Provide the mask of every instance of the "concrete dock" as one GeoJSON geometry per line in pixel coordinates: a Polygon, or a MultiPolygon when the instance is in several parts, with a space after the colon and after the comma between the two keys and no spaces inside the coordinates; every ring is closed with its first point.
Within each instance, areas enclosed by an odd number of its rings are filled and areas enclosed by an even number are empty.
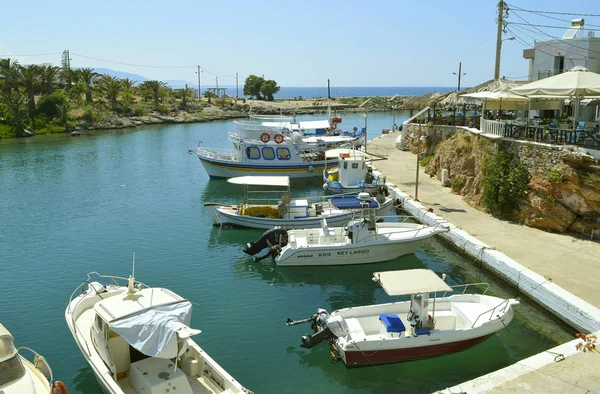
{"type": "MultiPolygon", "coordinates": [[[[473,208],[447,187],[443,187],[438,179],[432,178],[420,168],[419,177],[418,200],[423,206],[484,243],[538,274],[596,308],[600,307],[600,294],[594,279],[600,271],[600,242],[579,239],[567,234],[555,234],[517,224],[499,220],[486,213],[473,208]]],[[[536,392],[600,392],[600,354],[583,354],[567,350],[575,347],[575,341],[562,345],[566,358],[541,362],[537,359],[528,364],[525,359],[515,365],[443,391],[447,393],[474,392],[499,393],[536,392]],[[477,384],[478,379],[486,383],[477,384]]],[[[397,150],[394,142],[399,133],[391,133],[368,143],[369,151],[381,152],[389,150],[389,159],[373,163],[376,168],[386,174],[388,182],[395,184],[401,191],[414,197],[417,161],[416,155],[410,152],[397,150]]],[[[542,358],[553,353],[544,352],[531,358],[542,358]]]]}

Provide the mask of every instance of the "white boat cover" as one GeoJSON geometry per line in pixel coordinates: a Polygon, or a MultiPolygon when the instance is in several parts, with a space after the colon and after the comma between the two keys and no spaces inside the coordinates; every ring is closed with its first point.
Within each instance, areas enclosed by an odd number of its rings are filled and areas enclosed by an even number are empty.
{"type": "Polygon", "coordinates": [[[326,157],[327,159],[332,158],[338,158],[340,154],[349,154],[351,158],[352,157],[358,158],[363,157],[366,159],[370,159],[373,158],[369,154],[359,150],[353,149],[342,148],[338,148],[336,149],[331,149],[326,151],[326,157]]]}
{"type": "Polygon", "coordinates": [[[405,270],[378,272],[373,273],[373,280],[381,284],[381,285],[388,295],[393,296],[406,295],[424,293],[446,291],[452,291],[452,288],[447,284],[434,272],[428,269],[413,269],[411,270],[405,270]]]}
{"type": "Polygon", "coordinates": [[[234,177],[227,180],[228,183],[245,185],[260,186],[277,186],[286,187],[290,185],[289,176],[244,176],[240,177],[234,177]]]}
{"type": "Polygon", "coordinates": [[[200,330],[195,330],[188,327],[191,320],[191,316],[192,304],[188,301],[153,308],[109,323],[110,329],[116,332],[128,342],[133,347],[146,355],[154,357],[160,354],[160,358],[172,358],[177,356],[177,341],[173,340],[173,336],[180,330],[181,332],[180,338],[186,338],[196,334],[200,333],[200,330]]]}
{"type": "Polygon", "coordinates": [[[317,120],[313,121],[288,122],[262,122],[263,125],[267,127],[285,128],[291,130],[308,130],[325,129],[330,127],[330,124],[328,120],[317,120]]]}

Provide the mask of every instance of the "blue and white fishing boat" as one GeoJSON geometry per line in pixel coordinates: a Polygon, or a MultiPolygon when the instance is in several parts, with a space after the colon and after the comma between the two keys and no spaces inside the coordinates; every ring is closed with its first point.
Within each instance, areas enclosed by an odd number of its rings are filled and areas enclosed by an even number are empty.
{"type": "MultiPolygon", "coordinates": [[[[338,130],[337,125],[341,118],[331,116],[328,120],[308,121],[298,121],[289,117],[277,117],[251,116],[250,120],[234,121],[235,131],[229,133],[229,139],[234,148],[226,150],[209,148],[199,145],[195,152],[210,178],[227,178],[253,174],[259,174],[271,176],[289,176],[293,178],[319,177],[326,165],[325,150],[344,146],[361,146],[364,142],[364,130],[348,131],[338,130]]],[[[336,164],[332,159],[330,165],[336,164]]]]}
{"type": "Polygon", "coordinates": [[[244,185],[244,201],[238,205],[228,205],[208,202],[203,205],[215,208],[213,221],[216,226],[267,229],[277,226],[284,229],[303,228],[313,228],[321,226],[321,220],[325,218],[331,226],[344,226],[356,215],[360,216],[361,212],[366,209],[374,209],[377,216],[386,216],[391,211],[393,204],[392,199],[381,194],[376,199],[366,192],[352,195],[342,195],[309,202],[308,199],[292,199],[290,191],[290,180],[288,176],[247,176],[228,179],[228,183],[244,185]],[[273,189],[264,191],[265,185],[273,189]]]}
{"type": "Polygon", "coordinates": [[[334,149],[326,152],[326,159],[337,158],[337,166],[329,167],[328,165],[323,171],[324,189],[331,194],[341,194],[365,192],[375,195],[382,193],[387,193],[386,180],[386,176],[373,169],[372,164],[372,157],[365,152],[355,149],[334,149]]]}

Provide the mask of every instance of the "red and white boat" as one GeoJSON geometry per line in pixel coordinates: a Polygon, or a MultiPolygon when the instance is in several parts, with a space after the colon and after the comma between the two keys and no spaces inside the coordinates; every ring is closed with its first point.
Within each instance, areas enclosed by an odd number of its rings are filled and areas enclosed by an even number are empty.
{"type": "Polygon", "coordinates": [[[410,295],[410,300],[377,305],[354,307],[337,310],[329,314],[325,309],[318,309],[314,315],[306,319],[295,321],[288,319],[288,326],[310,321],[313,333],[302,337],[302,347],[310,348],[326,339],[330,345],[333,356],[344,361],[347,367],[351,367],[407,361],[440,356],[465,350],[483,341],[509,324],[514,316],[512,306],[519,303],[513,299],[506,299],[485,295],[488,285],[484,283],[450,286],[429,269],[412,269],[414,270],[375,272],[373,280],[381,284],[388,295],[393,296],[410,295]],[[484,294],[464,294],[468,287],[475,285],[486,285],[484,294]],[[455,289],[462,289],[462,294],[445,295],[455,289]]]}

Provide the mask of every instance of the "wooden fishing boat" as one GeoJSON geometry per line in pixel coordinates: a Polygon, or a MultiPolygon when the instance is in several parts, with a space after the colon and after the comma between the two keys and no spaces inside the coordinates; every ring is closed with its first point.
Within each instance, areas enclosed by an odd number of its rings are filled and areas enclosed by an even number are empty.
{"type": "Polygon", "coordinates": [[[67,390],[62,382],[53,380],[52,370],[45,358],[29,348],[25,347],[16,348],[14,344],[14,338],[2,323],[0,323],[0,393],[5,394],[21,394],[25,393],[34,394],[43,394],[56,393],[67,394],[67,390]],[[33,362],[30,361],[20,353],[23,351],[28,351],[32,353],[34,357],[33,362]]]}
{"type": "Polygon", "coordinates": [[[192,303],[166,288],[149,287],[140,282],[136,282],[132,274],[128,279],[114,276],[108,276],[90,273],[85,281],[73,292],[65,313],[66,322],[81,352],[90,365],[97,380],[104,392],[113,394],[176,393],[182,394],[203,393],[250,393],[190,338],[201,331],[190,328],[192,303]]]}
{"type": "Polygon", "coordinates": [[[360,212],[367,209],[374,209],[378,216],[384,216],[388,214],[393,206],[393,200],[382,194],[374,197],[367,193],[363,193],[322,198],[317,201],[311,201],[304,199],[291,199],[290,181],[288,176],[269,177],[257,176],[247,176],[227,179],[228,183],[244,185],[244,198],[242,203],[238,205],[227,205],[209,202],[203,205],[215,208],[213,222],[217,226],[265,229],[269,229],[276,226],[287,229],[296,228],[311,228],[320,227],[322,218],[326,218],[328,223],[333,226],[342,226],[346,224],[356,215],[360,216],[360,212]],[[265,186],[272,189],[265,190],[265,186]]]}
{"type": "Polygon", "coordinates": [[[485,294],[489,285],[482,283],[449,287],[444,280],[445,274],[441,279],[432,271],[425,269],[375,272],[372,279],[381,284],[387,294],[393,296],[410,295],[410,300],[377,305],[361,306],[342,309],[329,313],[321,308],[311,317],[297,321],[288,318],[288,325],[310,322],[314,333],[303,336],[301,347],[310,348],[325,340],[330,344],[333,355],[350,367],[407,361],[440,356],[464,350],[476,345],[507,326],[514,317],[512,306],[519,303],[513,299],[503,299],[485,294]],[[487,285],[483,294],[466,294],[466,290],[472,285],[487,285]],[[461,287],[463,293],[446,296],[446,294],[461,287]]]}
{"type": "Polygon", "coordinates": [[[345,227],[329,227],[326,219],[322,219],[322,228],[286,230],[274,229],[266,232],[259,240],[247,244],[244,252],[250,255],[256,255],[265,248],[269,248],[267,254],[255,259],[258,261],[271,256],[276,264],[282,266],[344,265],[364,264],[386,261],[405,255],[414,253],[418,249],[430,238],[439,233],[449,231],[444,226],[433,227],[415,223],[403,222],[377,222],[374,214],[358,219],[351,220],[345,227]]]}

